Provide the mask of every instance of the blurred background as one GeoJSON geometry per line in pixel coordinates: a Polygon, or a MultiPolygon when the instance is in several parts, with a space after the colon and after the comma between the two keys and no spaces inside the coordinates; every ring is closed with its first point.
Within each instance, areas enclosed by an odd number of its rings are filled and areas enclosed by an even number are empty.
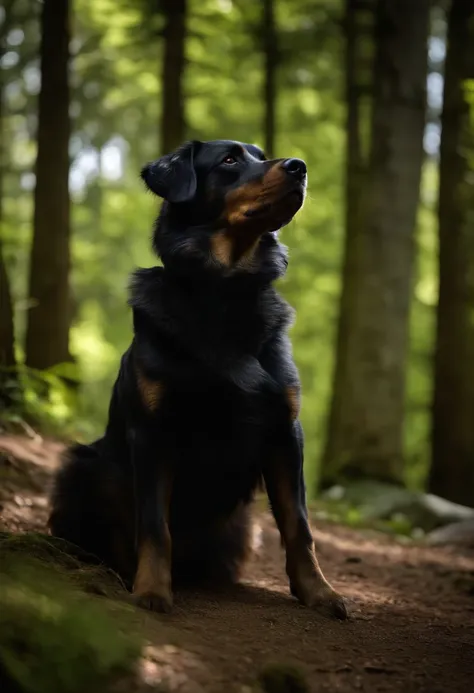
{"type": "Polygon", "coordinates": [[[302,418],[306,437],[306,472],[309,493],[364,479],[430,491],[460,504],[474,505],[474,3],[397,0],[8,0],[0,6],[1,148],[0,175],[0,421],[87,441],[102,433],[120,356],[131,340],[131,313],[126,304],[128,276],[135,267],[157,264],[150,250],[151,227],[158,206],[139,181],[140,166],[188,139],[229,138],[261,145],[269,156],[305,158],[309,171],[308,197],[303,210],[281,236],[290,249],[289,271],[278,287],[298,312],[291,336],[303,386],[302,418]]]}

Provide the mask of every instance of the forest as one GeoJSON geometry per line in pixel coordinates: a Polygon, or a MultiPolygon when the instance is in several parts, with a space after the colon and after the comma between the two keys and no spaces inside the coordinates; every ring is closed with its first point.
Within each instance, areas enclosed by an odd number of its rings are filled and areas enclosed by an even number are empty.
{"type": "MultiPolygon", "coordinates": [[[[302,386],[301,418],[305,435],[305,478],[315,517],[345,524],[335,545],[321,529],[321,542],[340,564],[358,562],[357,534],[344,534],[369,522],[407,541],[461,520],[474,547],[474,5],[465,0],[1,0],[0,13],[0,475],[2,507],[19,506],[0,522],[0,552],[8,530],[44,531],[44,501],[17,502],[17,459],[43,461],[37,497],[44,497],[43,479],[64,440],[90,441],[102,434],[120,358],[132,340],[132,316],[127,302],[130,273],[159,263],[150,246],[158,201],[146,192],[139,175],[143,165],[188,140],[230,139],[259,145],[269,157],[299,157],[308,165],[308,192],[303,209],[280,236],[289,250],[289,269],[277,288],[297,312],[290,336],[302,386]],[[28,452],[17,452],[23,438],[28,452]]],[[[202,674],[197,664],[171,649],[155,654],[167,639],[150,624],[146,633],[156,650],[142,661],[142,682],[119,690],[221,691],[233,675],[249,693],[246,677],[230,665],[229,678],[202,674]],[[153,688],[151,671],[167,669],[174,672],[164,688],[153,688]]],[[[271,673],[260,678],[261,689],[271,693],[311,690],[353,690],[368,675],[364,690],[376,690],[372,671],[334,661],[329,665],[314,664],[309,683],[274,683],[271,673]]],[[[450,624],[468,648],[474,648],[473,631],[465,633],[460,614],[474,589],[472,557],[437,562],[455,565],[446,607],[461,619],[450,624]]],[[[12,675],[2,649],[2,619],[0,615],[0,677],[19,692],[77,691],[61,669],[62,655],[57,645],[57,682],[12,675]]],[[[435,690],[465,691],[470,672],[446,646],[445,622],[433,622],[446,676],[457,667],[458,677],[435,690]]],[[[132,646],[118,637],[101,663],[107,670],[131,657],[132,646]]],[[[423,685],[396,673],[389,690],[434,690],[434,668],[423,685]]],[[[435,565],[433,549],[414,547],[406,563],[435,565]]],[[[369,666],[389,666],[391,651],[381,649],[383,664],[372,662],[378,641],[367,636],[369,666]]],[[[77,619],[77,648],[84,623],[79,606],[62,620],[77,619]]],[[[419,571],[416,590],[442,576],[419,571]]],[[[383,540],[370,564],[373,574],[382,564],[383,540]]],[[[286,623],[297,643],[299,622],[286,623]]],[[[99,576],[114,594],[113,575],[99,576]]],[[[402,649],[396,672],[407,667],[402,649]]],[[[268,601],[268,619],[279,607],[268,601]]],[[[388,578],[379,596],[395,584],[388,578]]],[[[351,597],[363,602],[363,587],[351,597]]],[[[264,566],[255,572],[265,582],[264,566]]],[[[335,629],[327,642],[338,642],[335,629]]],[[[255,608],[255,595],[245,607],[255,608]]]]}
{"type": "Polygon", "coordinates": [[[469,158],[473,68],[469,49],[469,8],[454,9],[450,28],[458,42],[446,57],[447,25],[443,7],[419,2],[411,9],[400,3],[399,36],[374,13],[375,2],[299,1],[272,3],[216,1],[136,2],[76,1],[70,25],[62,1],[40,18],[41,3],[18,0],[4,4],[2,28],[2,165],[1,169],[2,271],[2,402],[10,417],[41,418],[87,440],[102,430],[119,357],[130,341],[131,325],[126,303],[128,277],[133,268],[157,263],[150,250],[150,231],[157,204],[145,194],[138,175],[143,164],[187,139],[228,138],[260,144],[269,156],[285,153],[307,160],[310,190],[303,212],[284,234],[292,262],[280,289],[298,313],[292,339],[303,386],[303,421],[307,442],[306,470],[311,490],[354,476],[376,478],[426,488],[455,502],[474,506],[474,379],[469,378],[473,351],[472,316],[473,296],[470,237],[471,201],[469,158]]]}

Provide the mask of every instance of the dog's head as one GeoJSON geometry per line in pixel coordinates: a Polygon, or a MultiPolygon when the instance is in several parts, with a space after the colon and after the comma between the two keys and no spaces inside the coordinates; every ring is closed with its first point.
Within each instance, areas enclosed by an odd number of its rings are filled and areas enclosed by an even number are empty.
{"type": "Polygon", "coordinates": [[[149,189],[165,201],[155,230],[154,245],[164,264],[183,264],[223,270],[227,274],[238,272],[258,272],[264,258],[265,251],[274,248],[277,243],[273,233],[290,222],[304,202],[307,178],[305,162],[296,158],[267,160],[258,146],[231,141],[219,140],[208,142],[190,142],[143,168],[142,177],[149,189]]]}

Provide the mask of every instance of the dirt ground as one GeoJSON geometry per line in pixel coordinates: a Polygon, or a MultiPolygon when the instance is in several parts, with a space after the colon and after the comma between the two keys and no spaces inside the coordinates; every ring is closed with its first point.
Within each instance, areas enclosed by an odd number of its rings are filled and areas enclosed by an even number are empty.
{"type": "MultiPolygon", "coordinates": [[[[140,692],[167,690],[194,693],[250,693],[263,666],[272,663],[294,664],[306,674],[310,691],[396,691],[426,693],[468,693],[474,689],[474,554],[401,543],[371,531],[357,531],[313,520],[314,536],[323,570],[334,586],[346,596],[350,615],[348,622],[329,621],[298,604],[289,594],[278,536],[269,513],[255,512],[255,556],[250,563],[242,585],[227,594],[185,592],[176,594],[173,614],[162,616],[135,610],[134,621],[149,643],[140,664],[140,692]]],[[[8,481],[0,490],[1,525],[13,531],[44,530],[47,513],[47,492],[62,444],[38,437],[0,436],[0,463],[9,467],[8,481]]],[[[296,693],[297,687],[280,689],[286,693],[296,693]]]]}

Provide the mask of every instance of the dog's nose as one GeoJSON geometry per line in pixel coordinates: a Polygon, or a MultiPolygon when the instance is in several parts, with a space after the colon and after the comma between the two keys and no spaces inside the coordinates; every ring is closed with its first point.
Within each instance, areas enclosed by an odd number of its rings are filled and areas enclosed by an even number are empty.
{"type": "Polygon", "coordinates": [[[291,158],[286,160],[282,164],[283,168],[291,175],[298,180],[302,180],[306,176],[307,170],[306,164],[303,160],[295,158],[291,158]]]}

